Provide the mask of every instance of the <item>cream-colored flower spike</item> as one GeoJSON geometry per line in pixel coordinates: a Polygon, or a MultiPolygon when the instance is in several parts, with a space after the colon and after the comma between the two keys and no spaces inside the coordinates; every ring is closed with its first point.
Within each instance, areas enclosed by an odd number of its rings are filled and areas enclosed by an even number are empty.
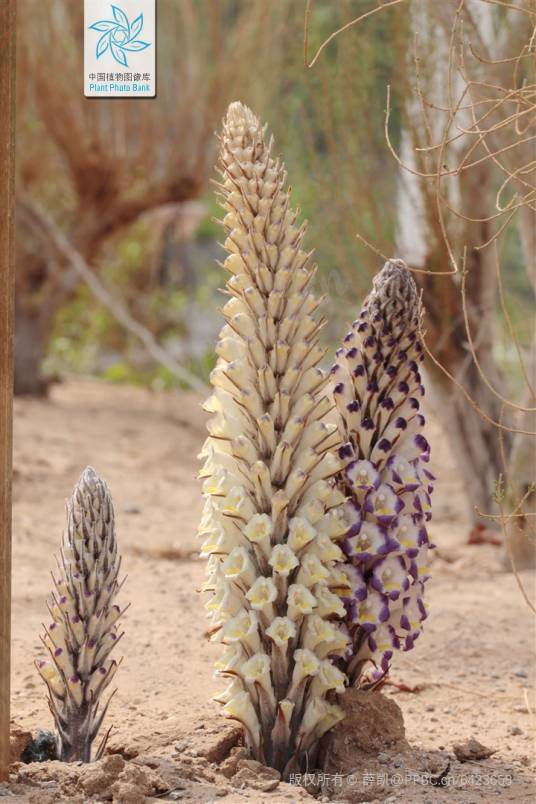
{"type": "MultiPolygon", "coordinates": [[[[58,562],[58,576],[53,576],[54,589],[48,602],[52,622],[45,630],[42,641],[50,658],[35,664],[48,689],[50,707],[56,725],[59,759],[66,762],[91,760],[92,745],[104,719],[111,696],[104,700],[104,693],[115,675],[119,663],[111,655],[122,634],[118,630],[117,622],[123,611],[114,602],[120,587],[118,580],[121,563],[117,550],[112,499],[106,484],[90,466],[82,474],[67,505],[67,526],[58,562]]],[[[102,755],[106,741],[106,734],[95,757],[102,755]]]]}
{"type": "Polygon", "coordinates": [[[230,679],[230,685],[218,699],[225,704],[224,712],[244,724],[247,744],[253,756],[289,775],[307,751],[310,761],[320,737],[343,716],[334,700],[345,684],[345,677],[333,664],[348,652],[348,632],[339,620],[345,614],[338,597],[348,586],[338,541],[347,530],[340,504],[344,498],[329,480],[341,466],[333,451],[340,441],[335,426],[323,421],[331,405],[324,393],[326,380],[318,365],[324,353],[317,340],[323,321],[317,317],[318,300],[309,292],[314,271],[309,265],[309,256],[301,247],[306,225],[296,225],[296,213],[291,210],[284,166],[271,156],[272,142],[265,144],[264,129],[248,107],[233,102],[224,121],[220,155],[222,182],[220,186],[228,255],[223,265],[230,275],[226,288],[230,298],[223,310],[225,321],[217,346],[218,361],[210,379],[215,390],[205,407],[213,416],[208,425],[210,435],[202,452],[205,506],[200,529],[203,555],[208,557],[208,579],[205,588],[214,594],[206,606],[213,620],[212,639],[227,646],[216,670],[230,679]]]}

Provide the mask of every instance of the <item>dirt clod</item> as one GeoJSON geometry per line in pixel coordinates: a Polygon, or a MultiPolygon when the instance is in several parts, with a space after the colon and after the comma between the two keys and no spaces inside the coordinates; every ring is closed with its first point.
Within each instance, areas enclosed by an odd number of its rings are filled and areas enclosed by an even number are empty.
{"type": "Polygon", "coordinates": [[[85,794],[89,796],[95,796],[102,795],[108,792],[111,786],[125,767],[125,761],[120,755],[111,755],[99,762],[87,764],[80,769],[78,781],[78,787],[82,789],[85,794]]]}
{"type": "Polygon", "coordinates": [[[227,778],[231,778],[237,773],[240,761],[247,758],[248,756],[246,748],[242,746],[236,746],[231,749],[230,755],[220,764],[219,771],[227,778]]]}
{"type": "Polygon", "coordinates": [[[210,762],[220,763],[228,756],[232,748],[238,745],[242,739],[242,730],[241,726],[235,723],[225,722],[220,718],[216,718],[213,723],[206,724],[204,729],[196,734],[195,747],[195,755],[204,758],[210,762]]]}
{"type": "Polygon", "coordinates": [[[146,798],[144,794],[138,790],[135,786],[121,782],[116,782],[113,786],[113,804],[144,804],[146,798]]]}
{"type": "Polygon", "coordinates": [[[24,751],[32,739],[32,733],[22,728],[15,724],[11,726],[10,733],[10,763],[21,761],[21,756],[24,751]]]}
{"type": "Polygon", "coordinates": [[[327,778],[326,791],[338,801],[359,802],[372,801],[383,795],[385,785],[383,781],[387,772],[386,766],[402,767],[405,761],[404,755],[411,750],[406,740],[402,712],[396,703],[379,692],[370,692],[354,689],[347,691],[340,702],[346,713],[345,717],[324,740],[320,755],[320,761],[327,778]]]}
{"type": "Polygon", "coordinates": [[[332,772],[348,772],[355,767],[356,754],[363,753],[369,755],[395,748],[402,750],[407,749],[402,712],[396,703],[379,692],[370,692],[354,689],[346,692],[341,702],[346,716],[327,737],[325,744],[328,757],[328,765],[332,772]]]}
{"type": "Polygon", "coordinates": [[[164,793],[169,789],[167,784],[153,771],[146,767],[141,767],[134,764],[128,764],[121,772],[118,777],[116,782],[111,786],[111,791],[113,795],[113,801],[119,804],[141,804],[144,800],[145,796],[164,793]]]}
{"type": "Polygon", "coordinates": [[[238,762],[238,769],[232,780],[232,785],[238,788],[245,786],[264,792],[270,792],[274,790],[278,787],[280,780],[280,774],[277,770],[263,766],[261,763],[250,759],[240,759],[238,762]]]}

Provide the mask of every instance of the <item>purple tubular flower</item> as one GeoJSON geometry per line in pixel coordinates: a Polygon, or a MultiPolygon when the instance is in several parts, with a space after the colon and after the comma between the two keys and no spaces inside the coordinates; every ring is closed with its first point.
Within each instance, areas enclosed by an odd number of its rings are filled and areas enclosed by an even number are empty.
{"type": "Polygon", "coordinates": [[[426,543],[427,539],[427,535],[425,527],[415,522],[412,516],[408,515],[401,515],[392,527],[392,539],[396,540],[400,551],[404,553],[410,559],[416,558],[422,545],[426,543]]]}
{"type": "Polygon", "coordinates": [[[397,600],[401,594],[409,589],[410,583],[406,565],[403,558],[399,556],[395,556],[381,559],[373,566],[370,584],[370,586],[393,601],[397,600]]]}
{"type": "Polygon", "coordinates": [[[372,464],[368,461],[358,460],[347,465],[346,470],[346,477],[353,485],[355,490],[370,491],[378,488],[380,481],[380,475],[372,464]]]}
{"type": "Polygon", "coordinates": [[[387,466],[390,471],[390,484],[397,492],[401,490],[406,491],[413,491],[417,489],[421,486],[421,481],[418,475],[417,467],[411,464],[403,457],[395,454],[391,456],[387,462],[387,466]]]}
{"type": "Polygon", "coordinates": [[[388,484],[381,484],[378,488],[369,493],[365,499],[364,510],[376,519],[378,523],[386,525],[390,523],[404,507],[404,502],[394,491],[388,484]]]}
{"type": "Polygon", "coordinates": [[[429,541],[426,526],[431,517],[431,499],[433,476],[426,467],[430,454],[430,446],[423,434],[424,418],[420,411],[424,391],[420,369],[424,356],[420,335],[420,324],[423,313],[417,289],[410,272],[401,260],[389,260],[374,279],[373,288],[344,342],[346,347],[337,351],[333,374],[337,381],[334,397],[339,416],[339,429],[344,446],[345,467],[335,481],[347,498],[343,508],[348,530],[340,543],[346,557],[345,572],[350,581],[351,595],[345,592],[344,602],[353,649],[349,662],[343,669],[357,668],[350,676],[351,683],[359,683],[364,664],[370,659],[374,669],[365,680],[379,678],[386,673],[395,651],[412,649],[427,615],[423,600],[424,584],[429,576],[429,541]],[[359,574],[347,573],[350,567],[359,574]]]}
{"type": "MultiPolygon", "coordinates": [[[[360,525],[358,533],[354,535],[346,537],[343,543],[343,550],[348,556],[356,559],[361,562],[366,562],[366,561],[388,553],[394,541],[389,541],[386,533],[380,526],[368,521],[363,521],[360,525]]],[[[394,542],[395,546],[398,547],[398,543],[394,542]]]]}
{"type": "Polygon", "coordinates": [[[376,630],[380,624],[388,621],[390,617],[389,601],[387,597],[383,595],[371,588],[368,592],[367,597],[362,602],[359,607],[359,626],[367,632],[376,630]]]}

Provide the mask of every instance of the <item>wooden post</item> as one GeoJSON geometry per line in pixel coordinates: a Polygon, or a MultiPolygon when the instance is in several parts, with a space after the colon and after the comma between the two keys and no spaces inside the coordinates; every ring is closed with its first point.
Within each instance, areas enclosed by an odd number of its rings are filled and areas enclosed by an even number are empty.
{"type": "Polygon", "coordinates": [[[0,779],[7,779],[9,764],[10,689],[11,574],[11,511],[13,365],[14,297],[14,131],[15,105],[15,10],[16,0],[0,0],[0,779]]]}

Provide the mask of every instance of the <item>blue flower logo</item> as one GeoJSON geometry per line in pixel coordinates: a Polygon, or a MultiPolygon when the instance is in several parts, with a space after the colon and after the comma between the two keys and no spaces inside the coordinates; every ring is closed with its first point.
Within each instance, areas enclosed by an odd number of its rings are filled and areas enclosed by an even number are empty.
{"type": "Polygon", "coordinates": [[[143,12],[130,23],[124,11],[117,6],[111,5],[114,20],[101,20],[94,23],[89,28],[103,33],[96,44],[96,56],[98,60],[109,49],[115,61],[128,68],[127,52],[139,52],[149,47],[150,43],[137,39],[143,28],[143,12]]]}

